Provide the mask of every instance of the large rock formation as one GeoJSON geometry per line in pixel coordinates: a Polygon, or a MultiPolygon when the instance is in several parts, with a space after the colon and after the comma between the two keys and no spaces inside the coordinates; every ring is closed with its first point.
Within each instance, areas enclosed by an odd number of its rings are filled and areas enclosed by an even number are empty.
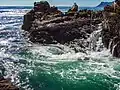
{"type": "Polygon", "coordinates": [[[22,27],[22,29],[27,30],[27,31],[30,30],[31,26],[32,28],[32,23],[36,20],[42,21],[47,19],[48,20],[52,18],[52,17],[61,16],[62,16],[63,13],[56,8],[58,7],[52,6],[54,7],[50,7],[49,3],[46,1],[41,1],[39,2],[35,2],[34,4],[34,8],[25,15],[24,16],[24,22],[22,23],[24,23],[22,27]]]}
{"type": "Polygon", "coordinates": [[[45,1],[46,2],[39,1],[41,2],[36,2],[34,8],[24,16],[24,20],[22,28],[23,29],[26,31],[27,31],[29,40],[35,43],[46,44],[52,44],[59,43],[68,45],[72,45],[69,47],[75,47],[71,44],[75,44],[79,46],[80,47],[84,48],[89,46],[87,40],[92,32],[98,29],[98,24],[101,23],[100,17],[101,13],[102,12],[98,12],[94,13],[93,11],[87,10],[79,11],[78,13],[78,7],[75,3],[73,6],[70,10],[70,12],[74,12],[71,15],[62,13],[61,11],[56,8],[58,7],[52,6],[54,7],[50,7],[49,3],[45,1]],[[91,13],[93,17],[92,16],[92,21],[91,18],[91,13]]]}
{"type": "Polygon", "coordinates": [[[102,34],[103,42],[105,46],[105,47],[109,48],[113,56],[118,57],[120,58],[120,0],[116,0],[116,2],[111,6],[106,6],[104,12],[104,21],[102,34]]]}

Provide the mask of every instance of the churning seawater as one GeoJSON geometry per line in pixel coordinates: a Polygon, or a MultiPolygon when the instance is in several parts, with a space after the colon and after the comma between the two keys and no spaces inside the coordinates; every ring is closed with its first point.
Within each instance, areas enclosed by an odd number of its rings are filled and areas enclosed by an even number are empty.
{"type": "Polygon", "coordinates": [[[68,47],[63,45],[58,44],[54,45],[47,45],[45,46],[41,45],[37,45],[29,43],[25,38],[22,33],[21,26],[23,22],[23,15],[30,9],[20,8],[11,9],[7,8],[3,8],[1,9],[0,10],[0,65],[1,75],[3,75],[7,78],[11,78],[11,81],[16,85],[22,88],[20,89],[23,90],[120,90],[120,59],[118,59],[114,58],[110,55],[108,50],[104,49],[100,52],[97,52],[93,51],[87,53],[89,54],[79,53],[75,53],[75,51],[68,47]]]}

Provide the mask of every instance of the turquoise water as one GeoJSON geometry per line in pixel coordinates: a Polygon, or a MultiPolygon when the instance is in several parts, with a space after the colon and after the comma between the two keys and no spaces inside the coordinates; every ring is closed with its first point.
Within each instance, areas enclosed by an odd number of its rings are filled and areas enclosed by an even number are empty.
{"type": "Polygon", "coordinates": [[[120,59],[119,59],[112,57],[108,50],[104,48],[101,52],[89,51],[88,50],[87,54],[81,53],[75,53],[75,51],[68,47],[63,45],[58,44],[54,45],[47,45],[45,46],[32,44],[26,40],[22,33],[21,27],[23,20],[23,16],[29,9],[24,8],[14,9],[2,9],[4,8],[0,9],[1,13],[0,14],[0,68],[1,74],[2,74],[7,78],[11,78],[11,81],[22,89],[25,90],[120,90],[120,59]],[[4,73],[1,71],[5,71],[4,73]]]}
{"type": "MultiPolygon", "coordinates": [[[[19,53],[18,57],[20,58],[24,58],[27,62],[23,62],[26,64],[22,70],[19,74],[20,78],[20,82],[22,86],[23,87],[27,89],[32,88],[34,88],[34,90],[119,90],[120,75],[119,70],[120,72],[120,67],[118,63],[119,63],[119,59],[115,59],[110,56],[108,55],[110,54],[102,54],[106,51],[100,52],[94,52],[88,55],[85,55],[81,53],[74,53],[73,51],[65,50],[64,49],[64,54],[55,54],[58,52],[58,53],[62,52],[55,47],[57,46],[52,47],[46,46],[34,46],[34,48],[30,48],[30,50],[26,52],[23,52],[19,53]],[[53,50],[54,47],[54,51],[52,50],[52,54],[51,51],[51,47],[53,50]]],[[[59,46],[62,47],[64,46],[59,46]]]]}

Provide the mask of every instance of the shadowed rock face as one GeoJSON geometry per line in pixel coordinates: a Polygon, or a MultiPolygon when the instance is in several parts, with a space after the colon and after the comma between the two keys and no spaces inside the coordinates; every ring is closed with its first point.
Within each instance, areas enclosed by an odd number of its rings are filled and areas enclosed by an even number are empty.
{"type": "Polygon", "coordinates": [[[120,7],[120,0],[115,0],[115,1],[120,7]]]}
{"type": "Polygon", "coordinates": [[[35,22],[34,20],[34,23],[30,30],[30,41],[34,42],[43,43],[51,44],[55,42],[56,40],[56,42],[64,44],[65,43],[71,41],[75,39],[84,38],[88,35],[86,34],[91,34],[89,33],[93,32],[89,26],[90,26],[90,20],[86,20],[86,21],[80,19],[74,20],[70,19],[72,18],[64,17],[60,17],[53,19],[49,21],[48,20],[43,22],[40,22],[36,20],[35,22]],[[84,33],[84,35],[82,31],[86,32],[84,33]],[[35,25],[37,26],[34,26],[35,25]]]}
{"type": "Polygon", "coordinates": [[[113,55],[113,56],[118,57],[120,57],[120,37],[114,37],[112,41],[110,46],[110,50],[113,55]]]}
{"type": "Polygon", "coordinates": [[[120,1],[118,0],[116,0],[116,4],[117,4],[115,9],[114,6],[114,5],[107,7],[109,6],[105,7],[104,14],[104,22],[102,34],[103,42],[105,46],[105,47],[109,48],[111,53],[112,53],[113,56],[118,57],[120,58],[120,12],[119,14],[120,10],[120,5],[119,7],[120,4],[119,3],[120,1]]]}
{"type": "Polygon", "coordinates": [[[87,40],[92,32],[98,29],[98,24],[102,22],[101,21],[100,19],[102,14],[99,12],[94,13],[94,12],[89,10],[77,11],[78,10],[78,6],[75,5],[71,10],[70,13],[65,14],[58,10],[57,7],[53,6],[54,7],[50,7],[48,3],[47,4],[42,2],[43,3],[39,2],[37,5],[35,2],[35,6],[34,9],[33,9],[24,16],[24,20],[23,24],[22,29],[28,32],[28,37],[30,41],[34,43],[47,44],[52,44],[59,43],[69,45],[73,42],[77,44],[81,47],[87,47],[88,45],[88,44],[87,40]],[[48,8],[43,10],[38,10],[42,7],[43,8],[48,8]],[[91,19],[91,14],[93,15],[92,20],[91,19]],[[74,9],[75,7],[75,11],[74,9]],[[38,7],[40,8],[37,8],[38,7]]]}

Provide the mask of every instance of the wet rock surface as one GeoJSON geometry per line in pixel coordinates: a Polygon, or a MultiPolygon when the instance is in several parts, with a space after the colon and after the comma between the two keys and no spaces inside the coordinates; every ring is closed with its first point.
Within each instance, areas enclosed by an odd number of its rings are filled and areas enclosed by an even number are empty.
{"type": "Polygon", "coordinates": [[[4,77],[0,77],[0,90],[19,90],[19,88],[18,88],[11,83],[10,80],[5,79],[4,77]]]}
{"type": "Polygon", "coordinates": [[[111,6],[106,6],[104,10],[104,21],[102,33],[103,42],[105,46],[105,47],[109,48],[111,53],[112,53],[113,56],[120,58],[120,12],[119,14],[120,10],[120,0],[116,0],[115,4],[114,4],[111,6]]]}
{"type": "MultiPolygon", "coordinates": [[[[48,2],[44,1],[46,2],[39,2],[37,5],[35,2],[34,8],[24,16],[24,20],[23,24],[22,29],[28,32],[28,37],[30,41],[34,43],[45,44],[53,44],[58,43],[70,46],[71,47],[76,47],[76,45],[79,47],[84,48],[89,46],[88,43],[89,43],[87,40],[92,32],[96,30],[98,30],[98,24],[102,23],[101,22],[102,12],[98,12],[94,13],[93,11],[87,10],[78,11],[78,7],[76,3],[72,6],[72,8],[68,10],[65,14],[59,10],[54,6],[51,7],[48,3],[48,2]],[[43,10],[42,9],[42,8],[47,8],[43,10]],[[41,11],[40,9],[41,7],[41,11]],[[92,14],[92,18],[91,16],[92,14]]],[[[80,50],[75,50],[78,51],[80,50]]]]}

